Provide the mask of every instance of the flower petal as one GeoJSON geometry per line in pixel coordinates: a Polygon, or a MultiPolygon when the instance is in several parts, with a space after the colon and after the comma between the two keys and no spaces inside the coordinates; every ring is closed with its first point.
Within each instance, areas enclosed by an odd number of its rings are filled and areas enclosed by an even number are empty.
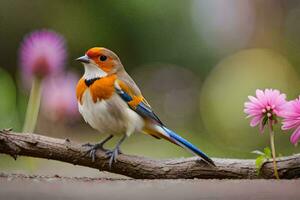
{"type": "Polygon", "coordinates": [[[293,133],[290,138],[290,142],[295,145],[297,144],[300,138],[300,127],[298,127],[293,133]]]}
{"type": "Polygon", "coordinates": [[[261,120],[263,118],[260,116],[255,116],[257,117],[253,117],[250,123],[250,126],[253,127],[257,126],[261,120]]]}

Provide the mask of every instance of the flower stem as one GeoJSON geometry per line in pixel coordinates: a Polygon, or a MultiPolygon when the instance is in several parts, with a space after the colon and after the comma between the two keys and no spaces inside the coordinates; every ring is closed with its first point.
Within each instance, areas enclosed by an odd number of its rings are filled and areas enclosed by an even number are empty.
{"type": "Polygon", "coordinates": [[[39,111],[41,96],[41,85],[42,79],[38,77],[34,77],[33,79],[32,86],[26,112],[25,119],[23,127],[23,132],[33,132],[35,128],[39,111]]]}
{"type": "Polygon", "coordinates": [[[275,175],[276,179],[280,179],[278,173],[276,159],[276,153],[275,148],[274,137],[274,133],[272,125],[272,120],[269,120],[269,124],[270,140],[271,148],[273,161],[274,173],[274,177],[275,175]]]}

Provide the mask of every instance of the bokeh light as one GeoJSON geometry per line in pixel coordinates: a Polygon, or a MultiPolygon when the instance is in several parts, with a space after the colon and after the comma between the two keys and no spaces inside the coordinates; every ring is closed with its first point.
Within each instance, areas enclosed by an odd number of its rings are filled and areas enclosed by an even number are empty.
{"type": "Polygon", "coordinates": [[[299,82],[299,77],[291,65],[285,57],[274,51],[266,49],[250,49],[244,50],[233,55],[225,58],[221,61],[211,73],[205,82],[201,92],[200,108],[202,119],[209,133],[213,135],[215,139],[222,143],[231,147],[237,151],[246,151],[247,149],[256,148],[260,140],[255,132],[259,130],[249,127],[249,121],[245,119],[246,116],[243,111],[243,107],[248,95],[254,95],[257,88],[276,88],[288,94],[288,98],[293,99],[300,93],[299,82]]]}
{"type": "Polygon", "coordinates": [[[196,29],[203,41],[211,52],[217,54],[225,55],[233,52],[242,48],[247,47],[250,40],[253,35],[255,28],[255,23],[256,21],[254,5],[253,1],[249,0],[240,1],[238,0],[225,1],[219,0],[212,1],[210,0],[194,0],[192,4],[192,20],[196,29]]]}
{"type": "Polygon", "coordinates": [[[142,66],[131,73],[139,85],[143,90],[143,95],[146,97],[153,108],[163,120],[169,122],[170,125],[181,128],[194,123],[190,123],[195,118],[195,114],[197,114],[198,100],[198,92],[200,88],[200,79],[191,71],[185,68],[178,66],[165,63],[154,63],[142,66]]]}

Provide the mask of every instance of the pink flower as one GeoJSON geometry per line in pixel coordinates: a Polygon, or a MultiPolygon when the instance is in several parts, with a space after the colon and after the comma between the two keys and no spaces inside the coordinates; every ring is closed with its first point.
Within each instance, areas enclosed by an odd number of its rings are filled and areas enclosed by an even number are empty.
{"type": "Polygon", "coordinates": [[[58,71],[61,71],[65,62],[66,56],[67,54],[65,46],[64,38],[58,34],[52,31],[46,30],[39,30],[31,33],[25,37],[21,45],[19,55],[20,53],[20,63],[23,80],[27,82],[31,80],[33,76],[37,76],[42,78],[50,74],[54,74],[58,71]]]}
{"type": "Polygon", "coordinates": [[[73,73],[69,72],[69,73],[51,77],[45,80],[43,88],[42,99],[42,110],[50,120],[56,121],[60,120],[65,121],[71,121],[77,118],[79,115],[77,107],[76,93],[76,89],[77,80],[79,79],[77,75],[73,73]]]}
{"type": "Polygon", "coordinates": [[[281,91],[277,90],[271,89],[266,89],[263,91],[258,89],[257,91],[256,89],[256,96],[257,97],[249,96],[248,97],[250,101],[246,102],[244,112],[249,115],[246,117],[248,117],[252,118],[250,124],[253,127],[259,125],[260,131],[263,132],[265,126],[268,122],[272,125],[276,123],[277,123],[277,116],[281,116],[281,115],[286,103],[286,95],[279,92],[281,91]]]}
{"type": "Polygon", "coordinates": [[[286,108],[286,109],[283,113],[283,121],[282,130],[287,130],[294,129],[294,131],[290,138],[290,142],[295,145],[297,144],[300,138],[300,97],[296,99],[287,103],[286,108]]]}

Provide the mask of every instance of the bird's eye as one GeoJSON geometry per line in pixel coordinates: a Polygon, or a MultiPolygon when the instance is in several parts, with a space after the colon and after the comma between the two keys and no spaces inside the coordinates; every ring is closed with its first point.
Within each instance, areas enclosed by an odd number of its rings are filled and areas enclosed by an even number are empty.
{"type": "Polygon", "coordinates": [[[100,61],[105,61],[107,58],[107,56],[101,55],[103,56],[100,56],[99,60],[100,58],[100,61]]]}

